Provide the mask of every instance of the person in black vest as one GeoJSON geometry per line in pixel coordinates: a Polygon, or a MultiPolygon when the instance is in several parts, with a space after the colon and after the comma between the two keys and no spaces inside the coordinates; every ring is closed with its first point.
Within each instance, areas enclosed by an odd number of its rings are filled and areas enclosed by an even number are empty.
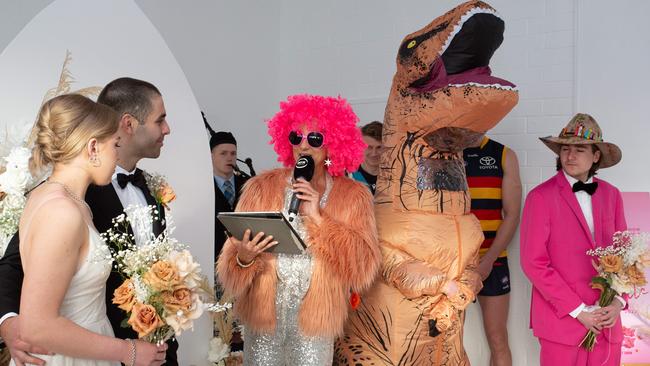
{"type": "Polygon", "coordinates": [[[237,159],[237,143],[232,133],[220,131],[215,133],[211,133],[210,144],[213,170],[213,174],[215,197],[215,234],[214,253],[216,261],[226,240],[225,228],[216,217],[220,212],[232,212],[236,206],[240,193],[242,187],[247,180],[234,169],[237,159]]]}
{"type": "Polygon", "coordinates": [[[485,239],[479,251],[480,259],[478,271],[483,281],[483,289],[477,294],[482,311],[484,327],[490,350],[490,365],[499,366],[507,366],[512,365],[511,353],[508,345],[507,318],[509,309],[510,277],[506,249],[512,239],[519,223],[522,191],[517,157],[514,151],[499,143],[484,136],[479,145],[467,148],[463,152],[466,168],[466,173],[471,199],[471,212],[480,220],[485,239]]]}
{"type": "MultiPolygon", "coordinates": [[[[130,205],[150,205],[156,203],[144,180],[143,171],[137,168],[137,163],[144,158],[158,158],[166,135],[170,134],[170,128],[166,118],[166,112],[161,93],[155,86],[148,82],[130,78],[120,78],[111,82],[103,89],[98,98],[98,103],[106,105],[115,110],[121,117],[119,125],[120,146],[118,150],[118,163],[110,185],[104,186],[89,186],[85,198],[92,211],[94,224],[98,232],[105,232],[111,225],[111,220],[124,212],[124,208],[130,205]]],[[[20,296],[23,275],[16,234],[10,243],[4,256],[0,261],[0,336],[6,343],[18,366],[24,363],[43,364],[42,360],[33,357],[29,353],[41,353],[45,350],[35,349],[21,340],[17,325],[20,296]]],[[[111,302],[113,292],[122,282],[121,276],[113,271],[107,281],[106,296],[107,314],[116,337],[124,339],[137,339],[137,333],[120,325],[126,314],[111,302]]],[[[177,356],[178,343],[172,339],[168,343],[165,365],[178,365],[177,356]]],[[[156,236],[164,229],[164,210],[160,209],[162,219],[153,223],[151,229],[156,236]]]]}

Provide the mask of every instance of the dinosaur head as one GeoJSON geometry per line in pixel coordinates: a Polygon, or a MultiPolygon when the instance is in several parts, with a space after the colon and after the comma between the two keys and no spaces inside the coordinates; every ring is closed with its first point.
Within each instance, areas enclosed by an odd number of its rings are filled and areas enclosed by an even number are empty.
{"type": "Polygon", "coordinates": [[[496,11],[487,4],[480,1],[471,1],[461,5],[434,20],[423,28],[406,36],[400,45],[397,57],[397,69],[405,86],[420,89],[445,76],[459,74],[475,68],[488,66],[490,59],[503,40],[504,22],[496,15],[496,11]]]}
{"type": "MultiPolygon", "coordinates": [[[[518,99],[514,84],[491,75],[489,64],[491,57],[503,41],[504,23],[492,7],[481,1],[470,1],[460,5],[434,20],[423,28],[405,37],[399,48],[397,58],[397,71],[394,78],[391,100],[401,115],[399,119],[406,130],[414,131],[413,125],[422,126],[422,118],[431,123],[428,131],[446,128],[467,130],[480,135],[495,125],[514,107],[518,99]],[[412,116],[403,115],[405,110],[414,111],[412,116]]],[[[449,143],[449,136],[459,135],[457,131],[445,132],[445,141],[449,143]]],[[[429,135],[428,142],[443,141],[429,135]]],[[[460,142],[454,149],[461,149],[468,144],[460,142]]]]}

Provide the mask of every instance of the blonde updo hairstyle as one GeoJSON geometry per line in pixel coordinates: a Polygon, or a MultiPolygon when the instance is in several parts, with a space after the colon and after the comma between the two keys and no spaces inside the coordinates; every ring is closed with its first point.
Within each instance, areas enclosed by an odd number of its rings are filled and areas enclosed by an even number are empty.
{"type": "Polygon", "coordinates": [[[50,164],[65,163],[71,160],[83,151],[90,139],[94,138],[102,142],[110,137],[118,130],[119,122],[119,115],[109,107],[95,102],[88,98],[77,94],[67,94],[55,97],[44,103],[41,108],[31,136],[33,144],[31,167],[34,171],[40,171],[50,164]]]}

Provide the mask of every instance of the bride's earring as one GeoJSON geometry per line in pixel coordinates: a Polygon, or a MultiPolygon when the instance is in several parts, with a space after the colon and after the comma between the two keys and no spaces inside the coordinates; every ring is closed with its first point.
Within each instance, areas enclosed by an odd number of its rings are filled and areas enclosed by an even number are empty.
{"type": "Polygon", "coordinates": [[[328,157],[327,157],[324,162],[324,164],[327,168],[328,167],[332,165],[332,162],[330,158],[328,157]]]}
{"type": "Polygon", "coordinates": [[[99,167],[101,166],[101,162],[96,154],[94,154],[90,156],[90,162],[93,167],[99,167]]]}

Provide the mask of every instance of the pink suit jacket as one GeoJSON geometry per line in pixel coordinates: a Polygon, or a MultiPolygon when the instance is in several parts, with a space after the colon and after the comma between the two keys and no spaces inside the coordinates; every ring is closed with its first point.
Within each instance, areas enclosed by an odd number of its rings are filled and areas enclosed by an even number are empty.
{"type": "MultiPolygon", "coordinates": [[[[531,302],[530,325],[536,337],[568,345],[578,345],[586,335],[587,329],[569,314],[581,304],[591,305],[596,303],[600,292],[590,287],[590,280],[597,274],[586,251],[595,247],[611,245],[613,233],[626,229],[622,199],[619,190],[605,181],[595,178],[593,182],[598,182],[598,187],[592,198],[595,238],[591,235],[588,225],[577,200],[563,172],[559,171],[556,175],[535,188],[528,194],[523,212],[520,233],[520,256],[523,270],[533,285],[531,302]]],[[[622,339],[620,319],[605,335],[612,343],[620,343],[622,339]]]]}

